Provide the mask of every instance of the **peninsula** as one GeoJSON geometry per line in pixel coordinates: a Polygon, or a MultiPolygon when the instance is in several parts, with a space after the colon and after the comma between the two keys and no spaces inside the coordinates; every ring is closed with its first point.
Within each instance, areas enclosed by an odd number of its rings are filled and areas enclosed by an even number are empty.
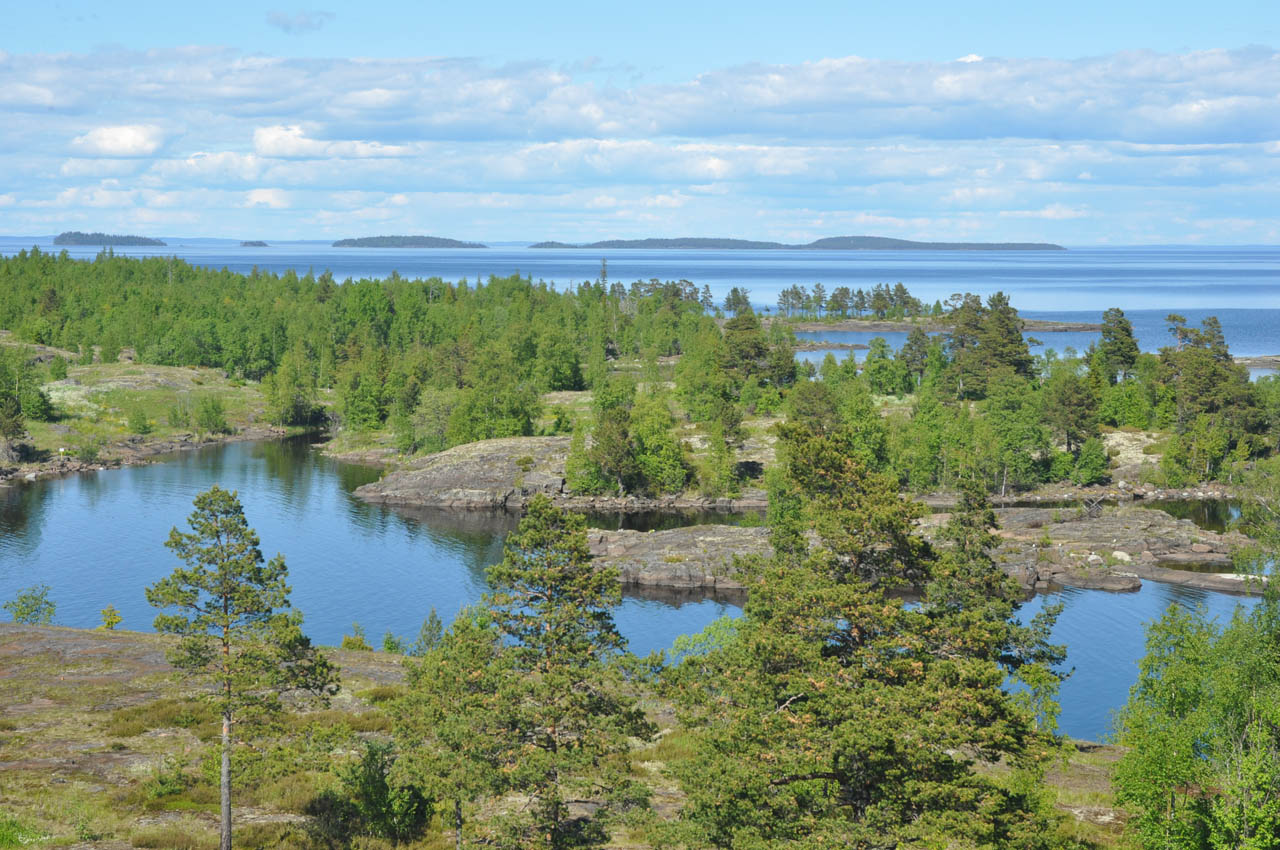
{"type": "Polygon", "coordinates": [[[53,240],[55,245],[90,246],[166,246],[165,242],[157,239],[133,235],[117,235],[98,232],[87,233],[76,231],[68,231],[60,234],[53,240]]]}
{"type": "Polygon", "coordinates": [[[806,244],[796,244],[723,238],[654,238],[634,240],[607,240],[586,244],[574,244],[552,241],[533,244],[530,248],[589,249],[705,249],[730,250],[975,250],[1066,250],[1062,245],[1048,243],[1002,242],[923,242],[875,236],[845,236],[822,238],[806,244]]]}
{"type": "Polygon", "coordinates": [[[475,249],[488,247],[483,244],[438,237],[415,235],[393,235],[344,239],[332,242],[332,247],[379,248],[462,248],[475,249]]]}

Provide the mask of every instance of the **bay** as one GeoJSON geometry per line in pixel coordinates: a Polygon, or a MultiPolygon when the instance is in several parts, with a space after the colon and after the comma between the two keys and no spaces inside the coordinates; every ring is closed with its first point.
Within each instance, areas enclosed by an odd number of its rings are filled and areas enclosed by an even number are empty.
{"type": "MultiPolygon", "coordinates": [[[[334,461],[311,449],[304,440],[234,444],[177,454],[167,462],[0,487],[0,600],[12,599],[21,588],[46,582],[57,605],[56,623],[85,629],[98,626],[102,607],[113,604],[124,617],[122,628],[149,631],[156,612],[146,602],[143,589],[169,573],[178,564],[163,544],[174,525],[185,531],[194,496],[215,484],[239,492],[249,523],[260,535],[264,557],[283,552],[289,567],[293,604],[306,616],[306,631],[321,644],[336,645],[358,620],[376,646],[386,630],[413,640],[432,606],[448,624],[463,606],[476,603],[485,589],[484,568],[502,559],[502,539],[516,524],[511,515],[480,512],[400,512],[363,502],[350,493],[355,487],[379,477],[376,470],[334,461]]],[[[615,612],[619,628],[639,655],[666,648],[677,635],[701,630],[715,618],[738,610],[715,600],[627,597],[615,612]]]]}

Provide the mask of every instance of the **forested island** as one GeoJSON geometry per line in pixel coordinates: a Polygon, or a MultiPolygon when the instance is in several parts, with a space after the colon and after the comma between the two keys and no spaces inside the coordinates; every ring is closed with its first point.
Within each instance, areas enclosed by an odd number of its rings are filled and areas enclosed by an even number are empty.
{"type": "MultiPolygon", "coordinates": [[[[153,635],[119,633],[119,615],[105,598],[101,633],[50,627],[57,602],[37,583],[3,605],[16,624],[0,627],[8,709],[0,717],[0,762],[10,843],[127,841],[135,847],[213,847],[215,812],[244,813],[235,833],[246,846],[779,848],[789,847],[1192,848],[1268,846],[1279,809],[1280,589],[1260,578],[1234,582],[1263,599],[1228,623],[1176,607],[1148,629],[1148,653],[1109,748],[1073,742],[1057,730],[1057,693],[1071,656],[1048,638],[1059,605],[1023,622],[1021,568],[1082,582],[1150,575],[1175,535],[1144,518],[1134,488],[1232,487],[1242,513],[1231,535],[1184,534],[1189,552],[1219,555],[1247,576],[1265,574],[1280,552],[1280,379],[1254,381],[1233,361],[1218,320],[1168,316],[1168,345],[1141,353],[1123,310],[1105,310],[1099,340],[1086,350],[1030,354],[1017,308],[1001,293],[926,304],[902,284],[838,294],[834,311],[938,320],[937,336],[915,325],[900,348],[874,338],[866,358],[800,363],[787,315],[827,314],[833,293],[793,287],[766,323],[742,288],[718,302],[689,281],[587,281],[562,290],[531,278],[358,280],[198,268],[179,260],[101,255],[89,262],[31,249],[0,261],[0,434],[15,470],[63,470],[59,447],[101,465],[121,446],[224,432],[255,423],[328,432],[334,452],[376,451],[389,468],[379,490],[438,504],[446,480],[460,509],[483,497],[522,516],[486,574],[486,594],[447,623],[430,609],[417,636],[386,633],[376,648],[355,625],[339,649],[313,646],[290,602],[283,557],[266,562],[237,495],[213,487],[162,542],[185,566],[141,589],[160,615],[153,635]],[[647,508],[689,498],[761,507],[755,526],[720,528],[721,541],[759,543],[719,568],[746,598],[743,612],[644,660],[630,655],[613,619],[625,573],[607,550],[623,538],[587,530],[583,512],[608,504],[647,508]],[[1080,508],[1045,509],[1018,525],[992,502],[1048,487],[1077,493],[1080,508]]],[[[699,551],[671,548],[653,566],[687,573],[699,551]]]]}
{"type": "Polygon", "coordinates": [[[487,248],[483,244],[438,237],[417,235],[411,236],[398,236],[394,235],[343,239],[333,242],[331,247],[380,248],[468,248],[472,249],[487,248]]]}
{"type": "Polygon", "coordinates": [[[87,233],[76,231],[61,232],[54,240],[54,245],[93,246],[116,247],[127,246],[131,247],[146,246],[167,246],[163,240],[133,235],[117,235],[98,232],[87,233]]]}
{"type": "Polygon", "coordinates": [[[245,248],[256,248],[269,247],[265,241],[259,240],[247,240],[240,243],[240,247],[245,248]]]}
{"type": "Polygon", "coordinates": [[[806,244],[793,244],[725,238],[653,238],[634,240],[606,240],[583,244],[575,244],[552,241],[539,242],[529,247],[538,249],[696,249],[743,250],[1010,250],[1067,250],[1062,246],[1049,243],[1027,243],[1019,242],[997,243],[973,242],[924,242],[873,236],[845,236],[822,238],[806,244]]]}

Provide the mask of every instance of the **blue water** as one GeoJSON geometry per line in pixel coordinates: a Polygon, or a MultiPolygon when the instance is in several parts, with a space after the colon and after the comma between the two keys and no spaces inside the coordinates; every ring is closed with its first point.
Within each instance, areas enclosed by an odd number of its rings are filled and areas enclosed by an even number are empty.
{"type": "MultiPolygon", "coordinates": [[[[511,248],[418,250],[334,248],[320,242],[280,242],[265,248],[240,248],[237,243],[211,244],[170,240],[165,248],[117,248],[115,253],[133,256],[179,256],[195,264],[244,272],[256,267],[269,271],[330,272],[338,279],[388,276],[393,270],[405,277],[440,277],[447,280],[519,273],[562,285],[597,279],[604,258],[612,281],[688,279],[722,298],[731,286],[745,286],[757,306],[773,307],[781,290],[795,284],[870,288],[873,284],[903,282],[914,295],[929,303],[966,290],[984,295],[1004,290],[1020,311],[1082,311],[1096,316],[1112,305],[1128,310],[1151,310],[1161,315],[1205,308],[1280,309],[1280,246],[1186,247],[1092,247],[1058,251],[855,251],[575,250],[511,248]]],[[[42,250],[58,251],[51,238],[0,237],[0,254],[11,254],[38,243],[42,250]]],[[[92,258],[99,249],[69,246],[70,256],[92,258]]]]}
{"type": "Polygon", "coordinates": [[[1138,593],[1110,593],[1101,591],[1070,589],[1033,598],[1018,613],[1026,622],[1047,604],[1062,602],[1065,606],[1052,635],[1053,641],[1068,645],[1067,667],[1075,670],[1061,686],[1059,726],[1063,732],[1077,738],[1102,742],[1112,730],[1112,715],[1125,702],[1138,674],[1138,662],[1144,653],[1144,625],[1160,617],[1172,604],[1190,608],[1201,606],[1221,624],[1225,624],[1238,605],[1252,606],[1256,601],[1250,598],[1146,581],[1138,593]]]}
{"type": "MultiPolygon", "coordinates": [[[[156,612],[146,602],[143,588],[169,573],[177,563],[163,544],[175,524],[184,530],[194,497],[214,484],[239,491],[249,523],[258,531],[266,558],[282,551],[289,566],[293,605],[305,615],[307,633],[322,644],[336,645],[358,620],[376,645],[387,630],[413,639],[432,606],[447,623],[464,606],[478,601],[485,588],[484,569],[502,558],[502,538],[513,526],[512,518],[499,514],[451,512],[398,512],[360,502],[349,491],[377,477],[376,471],[327,459],[298,441],[243,443],[179,454],[169,462],[0,488],[0,600],[12,599],[18,590],[39,582],[50,584],[59,624],[87,628],[101,623],[100,610],[111,603],[124,615],[123,629],[149,630],[156,612]]],[[[627,597],[614,614],[621,631],[639,655],[668,647],[676,635],[702,630],[712,619],[738,609],[707,599],[679,604],[627,597]]]]}
{"type": "MultiPolygon", "coordinates": [[[[504,514],[394,510],[367,504],[350,495],[355,487],[376,477],[371,469],[331,461],[297,440],[274,443],[241,443],[177,455],[168,462],[0,488],[0,599],[11,599],[21,589],[42,581],[50,585],[59,624],[87,628],[99,625],[101,608],[114,604],[124,617],[123,628],[148,630],[156,612],[145,602],[144,589],[178,565],[163,544],[172,526],[184,528],[194,496],[215,483],[239,491],[250,524],[258,531],[266,557],[282,551],[289,565],[293,604],[306,615],[305,630],[321,644],[336,645],[357,621],[376,645],[387,630],[413,639],[431,606],[448,622],[465,605],[477,602],[485,589],[484,568],[502,558],[502,539],[514,521],[504,514]]],[[[1077,670],[1063,686],[1061,728],[1074,737],[1099,740],[1108,733],[1110,713],[1124,702],[1143,649],[1143,624],[1161,614],[1169,604],[1205,604],[1212,614],[1225,618],[1241,599],[1228,595],[1149,583],[1137,595],[1071,590],[1031,600],[1021,615],[1030,618],[1047,600],[1067,603],[1053,636],[1070,647],[1068,664],[1077,670]]],[[[705,598],[679,602],[668,599],[626,597],[614,615],[632,650],[641,654],[669,647],[676,636],[699,631],[719,616],[740,614],[737,606],[705,598]]]]}

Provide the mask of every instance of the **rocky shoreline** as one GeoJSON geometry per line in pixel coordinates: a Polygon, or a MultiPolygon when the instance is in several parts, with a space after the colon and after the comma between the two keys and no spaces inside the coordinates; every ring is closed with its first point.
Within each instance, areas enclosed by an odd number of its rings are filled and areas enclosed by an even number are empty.
{"type": "Polygon", "coordinates": [[[750,489],[737,499],[710,499],[690,494],[648,498],[636,496],[580,496],[568,492],[564,474],[570,436],[500,438],[463,445],[411,461],[406,467],[388,473],[382,480],[358,488],[354,494],[371,503],[419,508],[441,508],[484,511],[519,510],[536,495],[545,495],[565,509],[617,513],[638,513],[654,511],[711,510],[730,512],[759,511],[768,507],[765,492],[750,489]]]}
{"type": "Polygon", "coordinates": [[[152,464],[157,457],[226,443],[278,439],[288,435],[286,429],[272,426],[252,426],[228,435],[206,436],[199,438],[194,434],[180,435],[171,439],[150,439],[137,435],[102,445],[99,451],[105,456],[93,461],[82,461],[70,455],[55,456],[44,460],[0,468],[0,486],[21,482],[30,482],[78,473],[152,464]]]}
{"type": "MultiPolygon", "coordinates": [[[[1000,544],[993,554],[999,566],[1015,579],[1027,594],[1069,587],[1125,592],[1139,591],[1143,579],[1230,593],[1257,594],[1262,586],[1232,572],[1232,553],[1249,541],[1235,532],[1220,534],[1198,528],[1190,520],[1178,520],[1162,511],[1126,505],[1104,509],[1098,516],[1064,514],[1060,509],[1024,508],[998,509],[1000,544]]],[[[745,592],[732,564],[735,556],[771,556],[767,528],[714,525],[699,525],[654,532],[592,530],[589,541],[592,553],[601,563],[619,568],[624,585],[643,588],[700,589],[709,596],[745,592]]],[[[949,515],[937,512],[922,520],[922,532],[934,539],[949,515]]]]}

